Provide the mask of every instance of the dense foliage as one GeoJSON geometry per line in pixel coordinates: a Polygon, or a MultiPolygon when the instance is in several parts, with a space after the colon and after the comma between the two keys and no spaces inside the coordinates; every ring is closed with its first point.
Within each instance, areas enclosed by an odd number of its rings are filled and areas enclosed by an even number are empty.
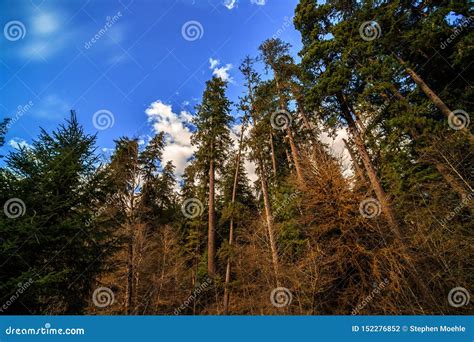
{"type": "MultiPolygon", "coordinates": [[[[0,203],[5,204],[0,220],[0,312],[19,314],[380,314],[467,314],[472,306],[451,304],[450,291],[454,288],[468,289],[473,282],[473,175],[472,134],[469,119],[474,91],[471,82],[474,56],[471,8],[463,1],[332,1],[301,0],[295,11],[294,23],[304,43],[297,59],[288,44],[275,37],[261,43],[258,56],[244,58],[240,68],[246,86],[239,103],[231,103],[226,96],[227,83],[216,76],[209,81],[194,115],[192,143],[196,150],[178,183],[174,175],[175,165],[162,159],[167,137],[160,131],[143,147],[133,138],[119,137],[110,160],[101,161],[96,152],[96,137],[84,133],[73,111],[69,120],[51,133],[43,131],[30,147],[21,147],[4,158],[5,166],[0,171],[0,203]],[[342,135],[351,160],[344,160],[324,143],[323,134],[342,135]],[[244,163],[253,163],[258,180],[251,184],[244,163]]],[[[8,121],[0,122],[0,147],[4,142],[8,121]]]]}

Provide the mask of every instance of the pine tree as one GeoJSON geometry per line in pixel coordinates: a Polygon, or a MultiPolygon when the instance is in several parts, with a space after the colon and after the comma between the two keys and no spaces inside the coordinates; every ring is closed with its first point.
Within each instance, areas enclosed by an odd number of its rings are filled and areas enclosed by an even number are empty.
{"type": "Polygon", "coordinates": [[[276,90],[278,96],[279,110],[284,111],[285,115],[290,116],[287,118],[286,131],[289,142],[292,157],[298,179],[301,181],[302,177],[301,169],[298,152],[294,138],[294,129],[292,129],[291,124],[292,119],[288,107],[290,99],[291,89],[291,79],[294,62],[289,53],[290,46],[279,39],[268,39],[260,45],[259,49],[266,67],[272,70],[274,78],[276,90]]]}
{"type": "Polygon", "coordinates": [[[254,60],[247,56],[242,63],[239,69],[243,75],[247,89],[246,103],[245,108],[249,112],[249,116],[252,120],[253,127],[251,133],[249,144],[251,150],[250,159],[256,162],[259,179],[263,200],[267,230],[271,251],[272,263],[276,284],[279,285],[279,261],[275,235],[274,222],[270,200],[267,181],[268,167],[265,163],[263,149],[267,141],[266,134],[261,134],[262,130],[266,133],[268,126],[262,125],[262,115],[255,103],[255,93],[260,81],[260,78],[253,68],[254,60]]]}
{"type": "Polygon", "coordinates": [[[222,173],[222,168],[227,157],[230,144],[230,139],[229,126],[232,120],[230,113],[230,103],[225,94],[226,86],[226,82],[216,76],[206,83],[206,88],[203,94],[201,104],[197,106],[197,112],[194,122],[196,130],[192,138],[192,144],[197,147],[196,158],[197,164],[200,169],[207,171],[209,184],[208,191],[208,272],[209,276],[214,276],[216,272],[216,214],[215,205],[216,173],[222,173]]]}

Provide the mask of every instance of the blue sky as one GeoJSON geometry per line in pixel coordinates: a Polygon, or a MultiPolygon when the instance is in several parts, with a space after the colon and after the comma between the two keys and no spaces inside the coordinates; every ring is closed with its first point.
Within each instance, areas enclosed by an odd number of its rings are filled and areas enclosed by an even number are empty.
{"type": "Polygon", "coordinates": [[[113,146],[113,140],[121,136],[137,137],[145,142],[155,130],[166,130],[169,144],[164,159],[172,159],[177,165],[179,175],[193,149],[189,144],[189,122],[195,106],[201,97],[206,81],[214,75],[229,79],[228,96],[234,103],[244,91],[238,66],[246,54],[256,56],[259,43],[275,35],[292,45],[295,56],[301,47],[299,32],[295,31],[291,21],[298,0],[104,0],[98,1],[76,0],[0,0],[1,24],[4,32],[0,39],[0,117],[13,117],[4,150],[10,150],[18,143],[29,143],[37,136],[40,126],[51,132],[69,113],[69,109],[75,109],[81,122],[88,133],[98,132],[98,147],[106,154],[113,146]]]}

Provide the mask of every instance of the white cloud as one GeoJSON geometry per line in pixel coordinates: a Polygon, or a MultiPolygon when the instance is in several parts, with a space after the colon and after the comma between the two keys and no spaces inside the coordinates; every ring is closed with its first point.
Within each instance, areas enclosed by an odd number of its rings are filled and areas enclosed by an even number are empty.
{"type": "Polygon", "coordinates": [[[350,155],[348,151],[345,147],[343,140],[344,139],[348,140],[348,136],[347,132],[345,128],[339,128],[336,132],[334,137],[330,137],[326,132],[322,131],[321,132],[320,138],[323,143],[328,145],[331,153],[333,155],[337,158],[341,158],[344,171],[344,175],[348,176],[351,175],[352,159],[351,161],[350,155]]]}
{"type": "MultiPolygon", "coordinates": [[[[246,170],[248,178],[252,183],[256,181],[258,179],[258,175],[256,173],[256,165],[251,161],[247,159],[249,158],[245,158],[244,163],[244,169],[246,170]]],[[[233,126],[232,125],[230,136],[233,142],[233,144],[236,150],[237,150],[241,132],[241,128],[242,126],[241,124],[237,124],[233,126]]],[[[248,139],[249,135],[250,131],[252,127],[251,125],[246,127],[246,129],[244,133],[244,137],[248,139]]]]}
{"type": "Polygon", "coordinates": [[[224,0],[223,5],[224,3],[224,6],[230,10],[234,9],[233,8],[237,6],[237,0],[224,0]]]}
{"type": "Polygon", "coordinates": [[[26,148],[31,148],[32,146],[26,142],[26,140],[19,138],[12,138],[8,143],[8,145],[15,149],[26,148]]]}
{"type": "Polygon", "coordinates": [[[220,61],[217,59],[213,59],[212,57],[208,59],[210,64],[209,69],[213,70],[212,74],[220,78],[225,81],[232,83],[233,83],[234,79],[230,76],[229,71],[232,69],[233,65],[231,64],[227,64],[224,66],[218,67],[219,64],[220,66],[220,61]]]}
{"type": "Polygon", "coordinates": [[[266,0],[250,0],[251,4],[259,5],[260,6],[264,6],[266,4],[266,0]]]}
{"type": "Polygon", "coordinates": [[[176,167],[175,174],[178,179],[181,177],[188,162],[195,150],[195,147],[191,145],[191,132],[188,126],[192,118],[190,112],[182,111],[178,114],[173,112],[171,105],[164,104],[159,99],[151,104],[145,111],[148,117],[148,121],[152,123],[153,129],[155,133],[164,132],[165,136],[166,145],[163,152],[163,159],[164,163],[171,160],[176,167]]]}
{"type": "Polygon", "coordinates": [[[41,12],[41,14],[33,17],[32,24],[33,33],[40,35],[47,35],[53,33],[57,30],[60,25],[60,16],[54,13],[41,12]]]}
{"type": "Polygon", "coordinates": [[[22,58],[30,60],[44,60],[52,56],[60,51],[73,42],[76,38],[76,31],[71,29],[67,30],[62,27],[62,18],[65,17],[63,13],[43,10],[39,15],[35,13],[32,15],[27,27],[27,39],[21,48],[15,50],[22,58]]]}
{"type": "Polygon", "coordinates": [[[213,71],[213,75],[214,75],[218,77],[225,81],[227,81],[231,83],[233,82],[233,79],[229,74],[230,69],[232,69],[232,64],[225,64],[227,65],[217,68],[216,66],[213,71]]]}
{"type": "Polygon", "coordinates": [[[221,62],[217,59],[213,59],[212,57],[208,59],[210,64],[209,68],[212,69],[213,69],[219,65],[220,63],[221,62]]]}

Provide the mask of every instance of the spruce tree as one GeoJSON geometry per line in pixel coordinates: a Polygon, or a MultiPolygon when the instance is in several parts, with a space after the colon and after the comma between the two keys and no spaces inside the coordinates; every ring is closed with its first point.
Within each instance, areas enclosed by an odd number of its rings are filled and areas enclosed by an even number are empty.
{"type": "Polygon", "coordinates": [[[213,277],[216,272],[216,215],[215,202],[216,174],[222,174],[224,162],[227,158],[230,144],[230,137],[229,126],[232,121],[230,113],[230,103],[225,94],[226,88],[226,82],[216,76],[206,83],[206,88],[203,94],[201,103],[197,106],[197,111],[194,123],[196,127],[196,131],[192,137],[192,144],[197,147],[196,156],[197,167],[207,173],[208,189],[208,263],[208,274],[213,277]]]}

